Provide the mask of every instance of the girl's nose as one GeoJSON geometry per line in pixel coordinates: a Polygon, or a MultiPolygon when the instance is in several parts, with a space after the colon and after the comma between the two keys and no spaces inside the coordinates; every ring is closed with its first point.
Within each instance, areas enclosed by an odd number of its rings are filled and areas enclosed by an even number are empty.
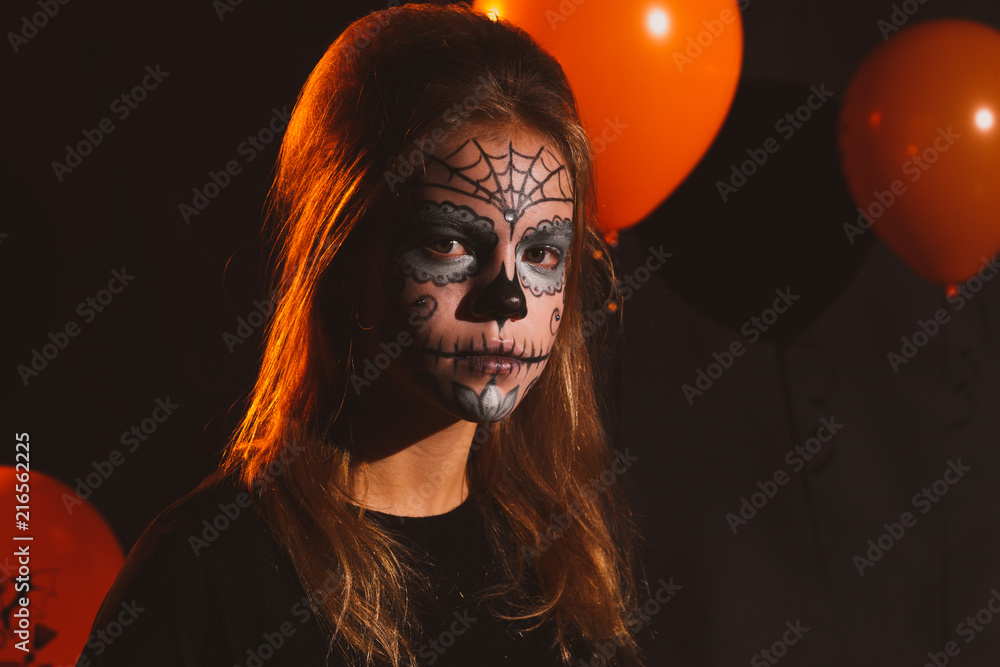
{"type": "Polygon", "coordinates": [[[522,290],[516,271],[512,280],[507,277],[505,263],[502,263],[498,274],[493,280],[472,302],[471,309],[474,316],[485,319],[495,319],[501,329],[507,319],[520,319],[527,316],[527,309],[525,296],[522,290]]]}

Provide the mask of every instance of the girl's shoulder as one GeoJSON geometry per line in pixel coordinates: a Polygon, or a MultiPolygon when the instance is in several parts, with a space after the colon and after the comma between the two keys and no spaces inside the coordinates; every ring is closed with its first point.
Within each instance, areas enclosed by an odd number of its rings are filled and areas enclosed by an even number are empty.
{"type": "Polygon", "coordinates": [[[243,490],[232,478],[214,475],[158,514],[136,541],[97,615],[77,667],[130,665],[177,666],[227,664],[254,664],[265,655],[273,655],[267,665],[325,664],[327,643],[290,562],[256,512],[249,491],[243,490]]]}

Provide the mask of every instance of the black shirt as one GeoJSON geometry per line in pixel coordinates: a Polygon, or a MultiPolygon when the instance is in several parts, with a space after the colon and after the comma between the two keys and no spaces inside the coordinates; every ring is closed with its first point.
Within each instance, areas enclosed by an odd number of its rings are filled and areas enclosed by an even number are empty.
{"type": "MultiPolygon", "coordinates": [[[[337,667],[345,664],[339,651],[328,652],[329,640],[317,620],[290,561],[255,510],[248,494],[224,479],[187,496],[165,510],[150,524],[134,545],[98,613],[78,667],[142,666],[147,667],[337,667]]],[[[415,600],[423,632],[422,642],[414,647],[420,664],[434,667],[508,665],[560,665],[551,643],[551,627],[547,623],[534,632],[517,633],[508,622],[496,618],[476,595],[488,581],[495,581],[496,570],[480,512],[471,499],[453,510],[439,516],[406,518],[371,512],[375,519],[400,535],[418,554],[425,554],[434,591],[415,600]]],[[[337,585],[333,573],[329,585],[337,585]]]]}

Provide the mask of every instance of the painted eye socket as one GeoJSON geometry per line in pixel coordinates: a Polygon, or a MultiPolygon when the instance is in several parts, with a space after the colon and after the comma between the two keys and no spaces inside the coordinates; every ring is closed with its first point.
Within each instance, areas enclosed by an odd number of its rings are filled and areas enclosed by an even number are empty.
{"type": "Polygon", "coordinates": [[[429,242],[426,247],[432,254],[457,257],[462,255],[471,254],[462,243],[453,239],[436,239],[429,242]]]}
{"type": "Polygon", "coordinates": [[[548,269],[555,269],[559,262],[560,256],[558,251],[554,248],[546,246],[534,246],[525,250],[522,255],[523,261],[539,265],[540,267],[548,269]]]}

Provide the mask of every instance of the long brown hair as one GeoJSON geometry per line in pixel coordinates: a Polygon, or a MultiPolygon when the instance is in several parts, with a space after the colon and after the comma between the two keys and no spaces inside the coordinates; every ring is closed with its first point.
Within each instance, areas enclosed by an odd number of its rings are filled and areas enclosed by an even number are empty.
{"type": "Polygon", "coordinates": [[[350,380],[357,310],[351,247],[384,219],[400,183],[419,170],[437,128],[450,133],[467,123],[490,128],[529,128],[554,143],[568,162],[573,176],[575,233],[567,269],[565,315],[544,373],[511,416],[487,430],[487,442],[474,444],[467,466],[471,497],[484,514],[508,583],[488,593],[509,604],[509,617],[534,623],[552,621],[560,654],[568,663],[573,652],[613,641],[621,662],[637,661],[637,647],[625,624],[634,599],[631,543],[635,532],[620,483],[598,483],[619,467],[607,443],[594,390],[593,343],[583,317],[601,307],[613,283],[607,250],[595,228],[592,153],[562,68],[521,29],[457,6],[410,5],[373,13],[349,26],[329,48],[302,88],[282,144],[270,203],[278,224],[280,256],[276,309],[268,328],[261,369],[244,418],[229,445],[219,473],[233,472],[254,493],[256,507],[292,560],[305,591],[315,592],[318,615],[345,656],[394,665],[414,664],[415,616],[406,601],[417,575],[401,545],[375,521],[351,506],[350,481],[361,465],[351,437],[352,399],[350,380]]]}

